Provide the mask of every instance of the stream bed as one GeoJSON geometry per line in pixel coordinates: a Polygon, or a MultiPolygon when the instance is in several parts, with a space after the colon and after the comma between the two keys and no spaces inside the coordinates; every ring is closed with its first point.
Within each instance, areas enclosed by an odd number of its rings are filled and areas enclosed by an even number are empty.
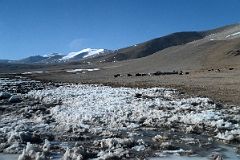
{"type": "Polygon", "coordinates": [[[19,156],[21,160],[28,159],[86,159],[124,159],[143,158],[155,160],[168,159],[190,159],[199,160],[219,157],[226,159],[239,159],[238,153],[240,152],[239,141],[240,143],[240,108],[237,106],[227,106],[222,104],[214,103],[211,99],[200,97],[190,97],[181,93],[174,89],[162,88],[127,88],[123,87],[115,88],[99,85],[87,85],[63,83],[45,83],[31,80],[21,76],[17,76],[13,78],[0,78],[0,159],[8,160],[15,159],[19,156]]]}

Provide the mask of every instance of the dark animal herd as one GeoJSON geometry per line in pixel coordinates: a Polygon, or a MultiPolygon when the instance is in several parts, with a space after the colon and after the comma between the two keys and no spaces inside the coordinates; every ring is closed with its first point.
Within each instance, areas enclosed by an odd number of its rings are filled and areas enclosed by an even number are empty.
{"type": "MultiPolygon", "coordinates": [[[[182,75],[186,74],[187,75],[191,73],[189,72],[185,72],[185,73],[182,71],[174,71],[166,72],[156,71],[158,72],[150,73],[136,73],[135,75],[133,74],[128,73],[127,76],[128,77],[136,76],[137,77],[150,76],[154,76],[169,75],[182,75]]],[[[125,75],[119,74],[115,74],[114,76],[115,78],[124,76],[125,75]]]]}
{"type": "MultiPolygon", "coordinates": [[[[150,73],[136,73],[135,76],[138,77],[150,76],[154,76],[169,75],[185,75],[183,74],[188,75],[190,74],[190,72],[176,71],[165,72],[157,71],[158,72],[150,73]]],[[[115,74],[114,76],[115,78],[124,76],[125,75],[119,74],[115,74]]],[[[215,71],[219,72],[222,70],[218,69],[210,69],[207,71],[215,71]]],[[[127,77],[131,77],[135,75],[129,73],[128,72],[127,77]]],[[[229,70],[233,70],[235,68],[229,68],[229,70]]]]}

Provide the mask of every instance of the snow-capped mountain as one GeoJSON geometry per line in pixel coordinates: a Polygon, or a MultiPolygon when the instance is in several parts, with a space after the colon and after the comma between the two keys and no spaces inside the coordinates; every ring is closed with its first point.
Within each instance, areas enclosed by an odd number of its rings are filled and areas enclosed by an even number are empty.
{"type": "Polygon", "coordinates": [[[110,54],[108,53],[113,53],[113,51],[105,49],[97,49],[87,48],[80,51],[75,52],[71,52],[66,55],[64,55],[57,53],[53,53],[42,55],[37,55],[28,57],[23,59],[11,61],[11,63],[24,63],[28,64],[39,63],[47,64],[51,63],[55,63],[70,62],[79,61],[83,59],[95,57],[101,55],[110,54]]]}
{"type": "Polygon", "coordinates": [[[60,59],[60,61],[74,61],[83,59],[97,56],[103,54],[111,53],[112,51],[104,49],[97,49],[88,48],[84,49],[80,51],[75,52],[71,52],[65,56],[60,59]]]}

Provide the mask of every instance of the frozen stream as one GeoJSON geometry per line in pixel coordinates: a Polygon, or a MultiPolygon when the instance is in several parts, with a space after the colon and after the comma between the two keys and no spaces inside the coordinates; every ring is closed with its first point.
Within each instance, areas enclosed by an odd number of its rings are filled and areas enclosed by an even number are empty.
{"type": "Polygon", "coordinates": [[[186,156],[180,156],[176,154],[169,155],[163,154],[161,154],[160,152],[159,157],[148,158],[150,159],[148,160],[174,160],[172,159],[177,160],[208,160],[214,157],[212,157],[212,156],[214,152],[220,153],[225,156],[224,157],[223,159],[234,160],[238,160],[240,159],[240,155],[236,154],[235,150],[233,148],[223,145],[221,145],[217,150],[217,151],[208,152],[210,153],[206,156],[204,156],[200,157],[196,155],[186,156]]]}
{"type": "Polygon", "coordinates": [[[17,160],[19,155],[13,154],[1,154],[0,152],[0,160],[17,160]]]}
{"type": "Polygon", "coordinates": [[[139,89],[141,88],[114,88],[106,86],[96,85],[86,85],[43,83],[19,77],[15,79],[0,79],[0,97],[5,94],[5,98],[0,98],[0,140],[1,148],[0,160],[7,157],[11,160],[14,154],[19,154],[23,157],[30,157],[34,159],[41,157],[49,159],[56,154],[73,159],[102,159],[117,158],[124,159],[154,157],[153,160],[158,159],[191,159],[200,160],[209,158],[209,156],[218,156],[227,159],[240,159],[232,147],[220,146],[226,150],[221,150],[213,151],[219,148],[221,143],[232,144],[238,151],[240,136],[240,108],[236,106],[225,106],[220,104],[216,104],[208,98],[192,97],[188,97],[173,89],[157,88],[139,89]],[[15,101],[11,102],[11,96],[14,96],[15,101]],[[13,154],[9,156],[9,152],[13,154]]]}

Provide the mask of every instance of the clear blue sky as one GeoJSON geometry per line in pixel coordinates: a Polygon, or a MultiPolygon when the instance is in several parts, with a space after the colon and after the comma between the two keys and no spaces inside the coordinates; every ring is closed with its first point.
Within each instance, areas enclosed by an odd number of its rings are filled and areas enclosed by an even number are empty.
{"type": "Polygon", "coordinates": [[[55,52],[65,54],[71,51],[76,51],[87,47],[96,48],[116,49],[178,31],[203,30],[234,23],[240,22],[240,15],[239,11],[240,5],[240,0],[0,0],[0,59],[16,59],[25,57],[30,55],[45,54],[55,52]]]}

